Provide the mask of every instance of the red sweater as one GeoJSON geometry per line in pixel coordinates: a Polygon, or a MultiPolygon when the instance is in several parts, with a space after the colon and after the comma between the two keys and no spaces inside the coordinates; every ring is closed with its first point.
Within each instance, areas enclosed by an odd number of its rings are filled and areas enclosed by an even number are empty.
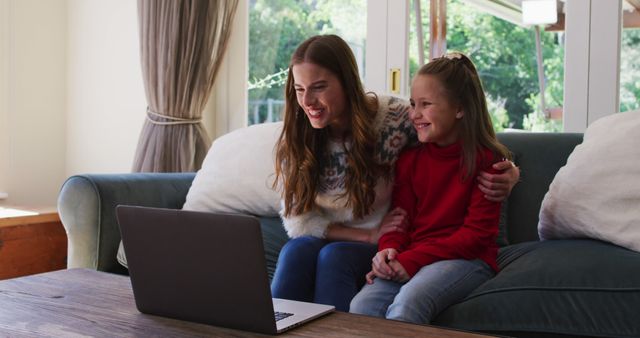
{"type": "Polygon", "coordinates": [[[481,259],[498,272],[496,261],[497,251],[496,239],[498,231],[500,204],[486,199],[478,187],[477,174],[482,170],[495,173],[491,166],[494,162],[492,152],[487,149],[477,155],[476,172],[463,182],[461,178],[465,169],[460,167],[462,145],[458,143],[442,148],[432,143],[427,143],[401,153],[396,166],[396,177],[393,195],[393,207],[399,207],[407,211],[409,227],[406,232],[391,232],[382,236],[379,241],[379,250],[394,248],[399,252],[397,259],[411,277],[421,268],[436,261],[452,259],[481,259]],[[483,166],[482,158],[486,159],[483,166]]]}

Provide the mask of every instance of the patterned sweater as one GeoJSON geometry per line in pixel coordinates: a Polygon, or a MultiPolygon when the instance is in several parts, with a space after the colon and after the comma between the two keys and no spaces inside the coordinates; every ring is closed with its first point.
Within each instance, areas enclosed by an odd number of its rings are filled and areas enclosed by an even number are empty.
{"type": "MultiPolygon", "coordinates": [[[[339,196],[345,192],[346,155],[345,147],[350,148],[350,143],[344,144],[340,142],[329,142],[329,160],[327,166],[322,170],[318,192],[315,202],[315,208],[306,213],[284,217],[284,203],[280,212],[284,226],[290,238],[308,235],[323,238],[329,223],[339,222],[348,227],[364,229],[369,229],[377,227],[388,210],[391,202],[392,182],[384,178],[380,178],[375,188],[376,196],[371,213],[360,219],[354,219],[352,209],[345,207],[347,198],[339,196]]],[[[378,112],[376,116],[375,126],[378,133],[378,152],[375,156],[380,163],[389,164],[392,169],[401,151],[407,143],[416,139],[415,131],[408,117],[409,102],[394,97],[378,96],[378,112]]]]}

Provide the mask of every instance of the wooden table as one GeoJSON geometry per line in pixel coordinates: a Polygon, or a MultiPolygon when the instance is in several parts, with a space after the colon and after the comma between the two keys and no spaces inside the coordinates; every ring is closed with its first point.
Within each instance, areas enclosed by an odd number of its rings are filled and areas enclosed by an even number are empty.
{"type": "Polygon", "coordinates": [[[0,279],[4,279],[57,270],[66,268],[67,250],[67,237],[57,212],[54,208],[45,208],[30,209],[20,208],[35,212],[31,215],[5,216],[0,213],[0,279]]]}
{"type": "MultiPolygon", "coordinates": [[[[145,336],[190,337],[243,337],[270,336],[253,333],[176,320],[139,313],[135,306],[129,278],[122,276],[86,269],[69,269],[0,281],[0,331],[4,335],[15,337],[78,337],[82,336],[103,337],[141,337],[145,336]]],[[[294,337],[483,337],[476,334],[427,326],[416,325],[340,312],[336,312],[289,331],[279,336],[294,337]]]]}

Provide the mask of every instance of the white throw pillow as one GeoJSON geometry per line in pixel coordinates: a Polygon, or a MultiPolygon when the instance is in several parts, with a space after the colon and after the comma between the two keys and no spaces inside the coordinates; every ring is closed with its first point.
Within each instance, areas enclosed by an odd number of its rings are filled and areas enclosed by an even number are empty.
{"type": "Polygon", "coordinates": [[[589,126],[585,133],[583,143],[576,147],[568,159],[567,164],[558,171],[542,203],[539,220],[538,231],[541,239],[575,238],[591,238],[606,241],[636,251],[640,251],[640,111],[613,114],[600,119],[589,126]]]}
{"type": "Polygon", "coordinates": [[[274,148],[283,126],[282,122],[255,125],[236,130],[222,136],[214,141],[204,160],[201,168],[197,173],[187,195],[183,210],[238,213],[262,216],[277,216],[280,208],[280,194],[271,188],[275,178],[274,169],[274,148]]]}

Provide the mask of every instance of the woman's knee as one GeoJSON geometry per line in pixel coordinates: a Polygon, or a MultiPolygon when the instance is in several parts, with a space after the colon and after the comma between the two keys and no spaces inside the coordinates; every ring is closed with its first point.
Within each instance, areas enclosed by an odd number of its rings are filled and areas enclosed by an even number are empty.
{"type": "Polygon", "coordinates": [[[300,237],[288,241],[283,247],[280,253],[275,272],[271,285],[271,289],[273,297],[305,301],[312,301],[314,296],[315,274],[317,254],[325,242],[321,239],[310,237],[300,237]]]}
{"type": "Polygon", "coordinates": [[[322,248],[318,254],[318,264],[334,265],[341,262],[344,262],[344,260],[346,253],[345,243],[341,242],[333,242],[326,245],[322,248]]]}
{"type": "Polygon", "coordinates": [[[318,264],[325,265],[323,264],[334,266],[338,265],[343,266],[360,266],[364,262],[370,263],[370,259],[375,255],[375,246],[363,243],[345,242],[331,242],[323,247],[318,254],[318,264]]]}
{"type": "Polygon", "coordinates": [[[304,237],[300,237],[289,240],[282,248],[279,255],[278,264],[285,262],[292,263],[301,263],[303,264],[309,261],[316,261],[319,252],[325,244],[324,240],[315,237],[305,236],[304,237]]]}

